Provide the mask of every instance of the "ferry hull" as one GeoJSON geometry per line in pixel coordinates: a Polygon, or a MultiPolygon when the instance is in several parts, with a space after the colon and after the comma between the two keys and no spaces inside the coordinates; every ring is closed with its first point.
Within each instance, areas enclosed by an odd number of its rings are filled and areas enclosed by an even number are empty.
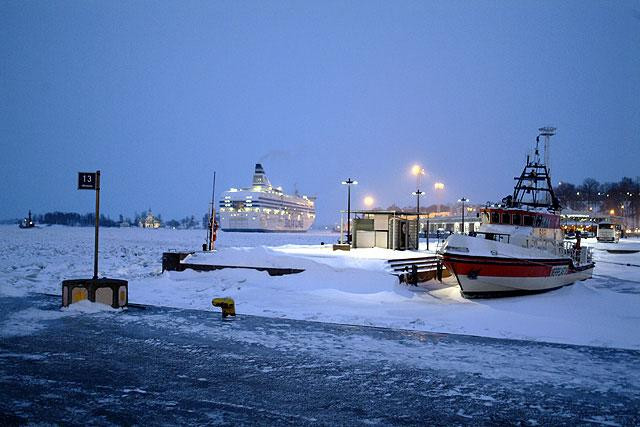
{"type": "Polygon", "coordinates": [[[545,292],[575,283],[592,277],[594,265],[590,264],[579,268],[574,268],[570,259],[547,259],[515,260],[507,258],[494,257],[464,256],[443,254],[443,264],[455,275],[464,297],[488,297],[518,295],[545,292]]]}
{"type": "Polygon", "coordinates": [[[303,217],[299,220],[291,220],[282,216],[278,215],[258,214],[254,213],[248,214],[240,213],[233,216],[226,214],[221,216],[220,224],[222,231],[229,232],[256,232],[275,233],[284,232],[295,233],[305,232],[313,225],[313,219],[307,217],[303,217]]]}

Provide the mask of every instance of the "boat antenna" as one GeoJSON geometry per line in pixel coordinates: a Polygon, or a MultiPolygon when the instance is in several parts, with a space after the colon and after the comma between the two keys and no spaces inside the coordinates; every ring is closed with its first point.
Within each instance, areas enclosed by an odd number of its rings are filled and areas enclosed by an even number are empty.
{"type": "Polygon", "coordinates": [[[550,160],[550,139],[556,132],[556,128],[551,126],[547,126],[539,128],[539,134],[536,139],[536,151],[538,151],[537,147],[540,136],[544,136],[544,164],[546,167],[546,173],[550,188],[550,192],[546,194],[546,202],[551,205],[556,205],[555,195],[554,195],[552,186],[549,178],[551,169],[550,160]]]}
{"type": "Polygon", "coordinates": [[[538,152],[538,144],[540,136],[544,136],[544,163],[547,167],[547,171],[549,174],[551,169],[550,160],[550,140],[551,136],[555,135],[556,131],[556,127],[547,126],[549,127],[543,127],[539,128],[539,134],[536,139],[536,152],[538,152]]]}

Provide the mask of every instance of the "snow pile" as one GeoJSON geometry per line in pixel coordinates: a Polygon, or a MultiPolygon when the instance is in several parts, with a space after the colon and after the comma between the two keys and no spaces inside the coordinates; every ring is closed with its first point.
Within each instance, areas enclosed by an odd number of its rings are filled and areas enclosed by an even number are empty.
{"type": "Polygon", "coordinates": [[[108,312],[121,312],[121,309],[114,309],[107,305],[99,303],[93,303],[87,300],[84,300],[70,305],[70,307],[51,310],[45,310],[34,308],[29,308],[12,313],[9,317],[0,323],[0,336],[6,337],[17,336],[24,336],[33,334],[44,328],[47,321],[59,319],[63,317],[71,316],[92,314],[108,312]]]}
{"type": "Polygon", "coordinates": [[[107,312],[119,312],[123,309],[115,309],[108,305],[101,303],[95,303],[87,300],[83,300],[75,303],[71,304],[67,307],[60,308],[62,311],[70,313],[85,314],[91,314],[107,312]]]}
{"type": "MultiPolygon", "coordinates": [[[[151,230],[133,228],[129,229],[106,229],[101,232],[100,274],[129,280],[129,301],[135,303],[212,310],[211,298],[227,296],[235,299],[237,313],[339,323],[468,334],[502,338],[527,339],[554,342],[640,349],[640,267],[640,254],[614,254],[601,250],[593,250],[597,263],[593,279],[544,294],[498,299],[469,300],[462,298],[458,286],[432,285],[425,288],[406,287],[387,271],[386,259],[424,255],[424,253],[396,252],[379,249],[356,250],[348,252],[334,251],[319,242],[333,242],[338,236],[324,233],[288,234],[220,233],[217,253],[191,256],[189,262],[235,265],[295,268],[304,268],[304,273],[271,277],[268,273],[245,269],[227,269],[208,272],[161,272],[161,253],[171,249],[182,251],[193,250],[201,246],[204,235],[202,230],[151,230]]],[[[56,227],[25,231],[14,227],[0,227],[0,296],[19,296],[31,292],[60,293],[61,280],[91,276],[92,262],[93,229],[56,227]]],[[[640,243],[629,239],[622,244],[640,243]]]]}

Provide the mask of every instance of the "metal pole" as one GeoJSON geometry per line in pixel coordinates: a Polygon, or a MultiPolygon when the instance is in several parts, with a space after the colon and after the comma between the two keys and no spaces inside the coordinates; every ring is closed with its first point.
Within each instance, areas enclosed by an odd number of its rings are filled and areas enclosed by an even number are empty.
{"type": "Polygon", "coordinates": [[[429,227],[430,229],[429,219],[427,219],[426,224],[426,229],[425,233],[426,241],[426,250],[429,251],[429,227]]]}
{"type": "Polygon", "coordinates": [[[350,183],[351,179],[349,178],[347,186],[348,186],[348,208],[347,227],[347,243],[349,244],[351,243],[350,226],[350,183]]]}
{"type": "Polygon", "coordinates": [[[96,280],[98,279],[98,253],[99,231],[99,215],[100,217],[99,208],[100,180],[100,175],[101,173],[99,169],[96,173],[96,197],[95,220],[95,234],[94,257],[94,272],[93,279],[96,280]]]}
{"type": "Polygon", "coordinates": [[[417,192],[417,223],[416,250],[419,250],[419,244],[420,224],[420,191],[418,187],[416,194],[417,192]]]}
{"type": "Polygon", "coordinates": [[[214,171],[212,190],[212,195],[210,207],[211,207],[210,212],[209,224],[208,225],[209,227],[207,235],[207,240],[208,251],[214,250],[214,235],[215,229],[214,231],[215,225],[215,194],[216,176],[216,172],[214,171]]]}
{"type": "Polygon", "coordinates": [[[464,234],[464,214],[465,208],[464,204],[465,200],[463,197],[462,202],[462,234],[464,234]]]}

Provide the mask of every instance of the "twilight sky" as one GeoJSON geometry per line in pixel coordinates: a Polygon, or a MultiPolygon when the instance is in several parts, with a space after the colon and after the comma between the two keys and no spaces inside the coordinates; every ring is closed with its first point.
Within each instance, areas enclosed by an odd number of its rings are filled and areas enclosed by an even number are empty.
{"type": "Polygon", "coordinates": [[[249,185],[255,162],[262,162],[273,184],[317,197],[318,225],[338,221],[337,211],[346,206],[346,190],[339,182],[349,176],[361,182],[353,191],[353,206],[361,208],[364,195],[372,195],[379,206],[412,204],[416,183],[409,170],[416,161],[427,170],[421,186],[428,192],[422,204],[435,203],[433,183],[441,180],[447,187],[439,199],[444,203],[465,196],[475,202],[497,201],[512,191],[513,177],[518,174],[540,126],[553,125],[559,129],[551,147],[553,180],[578,183],[589,176],[605,182],[640,175],[640,2],[588,1],[184,1],[0,1],[0,218],[23,217],[29,208],[38,213],[54,210],[92,212],[93,193],[76,190],[77,171],[103,170],[102,211],[115,217],[151,208],[167,219],[206,212],[214,169],[218,175],[217,195],[229,187],[249,185]]]}

